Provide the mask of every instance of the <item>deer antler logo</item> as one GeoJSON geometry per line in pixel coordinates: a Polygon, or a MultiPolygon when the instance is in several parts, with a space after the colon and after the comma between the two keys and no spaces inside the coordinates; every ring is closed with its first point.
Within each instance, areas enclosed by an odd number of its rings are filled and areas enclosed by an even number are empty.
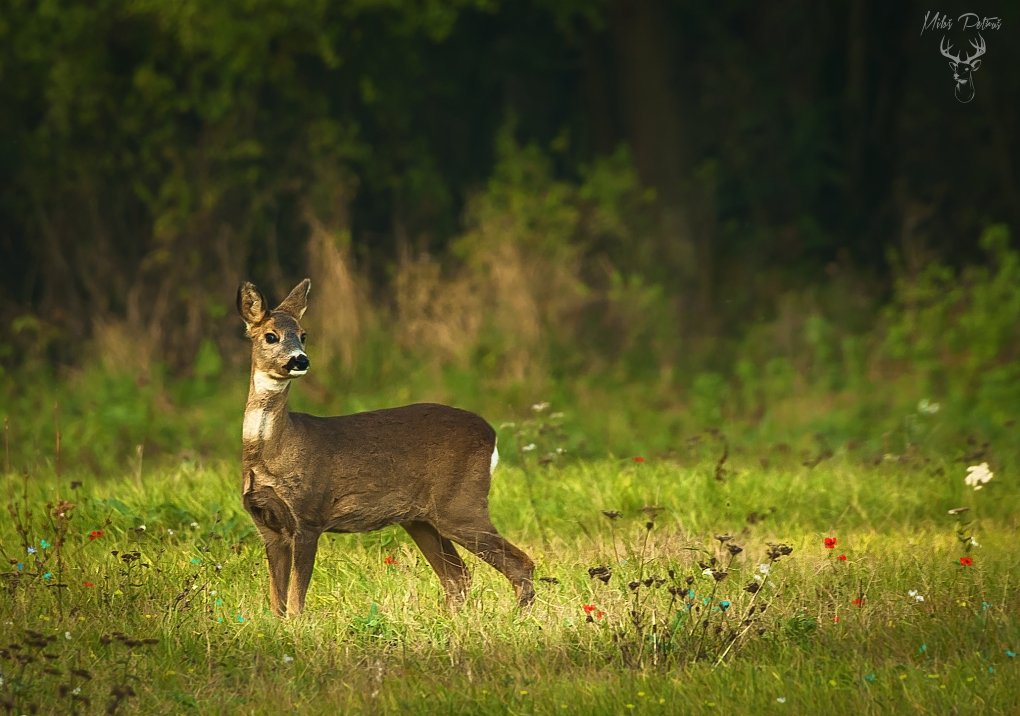
{"type": "Polygon", "coordinates": [[[944,35],[940,43],[940,53],[950,60],[950,64],[956,84],[955,89],[955,96],[960,103],[968,103],[973,100],[976,92],[973,77],[973,72],[977,71],[981,65],[980,57],[985,54],[986,47],[984,38],[979,34],[976,40],[971,40],[970,44],[976,51],[962,60],[958,54],[953,54],[953,47],[944,35]]]}

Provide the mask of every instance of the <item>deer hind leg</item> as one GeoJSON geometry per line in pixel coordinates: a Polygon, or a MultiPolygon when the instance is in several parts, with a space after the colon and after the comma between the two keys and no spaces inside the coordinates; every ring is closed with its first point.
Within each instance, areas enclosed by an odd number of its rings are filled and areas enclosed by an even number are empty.
{"type": "Polygon", "coordinates": [[[408,532],[437,574],[445,592],[448,606],[455,607],[462,603],[466,595],[470,582],[470,576],[463,561],[451,541],[443,537],[430,523],[415,521],[401,524],[403,528],[408,532]]]}
{"type": "Polygon", "coordinates": [[[287,600],[287,616],[297,616],[303,611],[307,591],[313,570],[319,536],[319,533],[312,533],[299,530],[293,537],[292,571],[287,600]]]}
{"type": "Polygon", "coordinates": [[[513,585],[521,607],[528,606],[534,599],[533,577],[534,565],[528,555],[501,536],[491,522],[486,522],[476,526],[454,528],[450,533],[453,540],[467,549],[502,573],[513,585]]]}

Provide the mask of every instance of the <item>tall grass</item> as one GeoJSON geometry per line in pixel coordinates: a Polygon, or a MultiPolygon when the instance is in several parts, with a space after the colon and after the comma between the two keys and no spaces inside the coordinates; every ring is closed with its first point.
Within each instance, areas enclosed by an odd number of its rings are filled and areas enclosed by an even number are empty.
{"type": "Polygon", "coordinates": [[[669,459],[634,454],[610,461],[544,460],[541,449],[524,451],[519,466],[501,466],[493,485],[492,515],[501,530],[532,553],[537,563],[538,602],[526,613],[516,609],[511,588],[494,570],[469,558],[474,581],[465,607],[449,614],[437,580],[410,540],[394,527],[366,535],[324,537],[304,616],[282,621],[269,614],[264,555],[238,499],[235,470],[230,463],[176,468],[74,481],[45,472],[6,475],[4,488],[9,518],[0,523],[3,597],[0,601],[0,703],[16,712],[204,713],[355,712],[531,713],[724,712],[755,708],[767,712],[884,713],[901,711],[1011,713],[1017,676],[1018,626],[1015,470],[992,458],[995,477],[981,492],[964,485],[965,464],[942,452],[897,455],[872,464],[837,446],[834,455],[809,466],[788,450],[735,451],[725,462],[706,440],[669,459]]]}
{"type": "MultiPolygon", "coordinates": [[[[795,443],[797,449],[824,451],[822,443],[859,442],[874,454],[900,453],[919,445],[965,440],[1000,443],[1020,418],[1020,259],[1002,225],[985,231],[974,264],[957,270],[934,262],[921,270],[895,264],[890,294],[851,266],[833,265],[826,275],[808,280],[735,263],[715,284],[716,297],[695,297],[642,250],[642,210],[650,200],[636,183],[625,154],[590,166],[575,183],[558,180],[542,152],[502,138],[494,176],[468,205],[463,234],[441,256],[408,243],[380,282],[352,251],[342,212],[323,223],[308,210],[311,304],[306,319],[313,370],[293,396],[296,407],[327,415],[422,400],[455,403],[505,423],[527,417],[529,405],[546,400],[569,413],[572,452],[595,457],[634,450],[665,455],[702,430],[723,428],[735,444],[795,443]]],[[[128,295],[125,315],[101,314],[78,317],[92,329],[90,343],[73,343],[78,361],[57,369],[45,359],[59,339],[39,318],[18,315],[10,324],[11,344],[0,349],[0,417],[10,420],[13,463],[27,468],[56,462],[55,432],[61,432],[63,463],[84,466],[97,476],[134,468],[142,454],[146,468],[189,460],[220,460],[233,456],[237,421],[246,385],[248,348],[233,307],[234,285],[226,283],[219,292],[194,296],[195,287],[179,286],[189,304],[180,321],[154,320],[136,294],[128,295]],[[191,358],[180,362],[182,340],[191,358]]],[[[262,286],[278,298],[291,284],[272,270],[262,286]]]]}

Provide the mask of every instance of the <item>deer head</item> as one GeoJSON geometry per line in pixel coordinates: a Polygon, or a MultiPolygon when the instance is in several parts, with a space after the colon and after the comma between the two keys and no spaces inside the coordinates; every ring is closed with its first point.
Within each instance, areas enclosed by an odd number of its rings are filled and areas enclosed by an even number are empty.
{"type": "Polygon", "coordinates": [[[952,52],[953,47],[944,35],[940,43],[940,51],[942,55],[949,59],[956,83],[955,96],[962,103],[967,103],[973,100],[976,91],[973,80],[973,72],[979,69],[981,62],[980,57],[986,52],[986,46],[983,37],[979,34],[976,40],[971,40],[970,44],[975,50],[974,54],[968,56],[962,60],[959,55],[952,52]]]}
{"type": "Polygon", "coordinates": [[[269,310],[265,297],[253,284],[246,282],[238,289],[237,300],[238,311],[245,323],[248,337],[252,339],[252,355],[253,377],[270,385],[275,384],[282,387],[291,379],[304,375],[310,364],[304,348],[306,335],[299,322],[306,310],[310,281],[306,279],[299,283],[276,309],[269,310]]]}

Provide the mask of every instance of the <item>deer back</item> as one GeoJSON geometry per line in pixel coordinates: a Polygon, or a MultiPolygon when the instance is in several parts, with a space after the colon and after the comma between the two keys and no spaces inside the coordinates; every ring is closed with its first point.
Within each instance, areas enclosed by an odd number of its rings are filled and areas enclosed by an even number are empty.
{"type": "Polygon", "coordinates": [[[439,524],[463,511],[476,512],[487,509],[487,496],[495,443],[495,432],[485,420],[470,412],[438,404],[419,404],[336,417],[320,417],[291,412],[283,433],[264,450],[253,468],[259,489],[271,488],[301,524],[324,531],[357,532],[377,529],[388,524],[423,519],[439,524]]]}

